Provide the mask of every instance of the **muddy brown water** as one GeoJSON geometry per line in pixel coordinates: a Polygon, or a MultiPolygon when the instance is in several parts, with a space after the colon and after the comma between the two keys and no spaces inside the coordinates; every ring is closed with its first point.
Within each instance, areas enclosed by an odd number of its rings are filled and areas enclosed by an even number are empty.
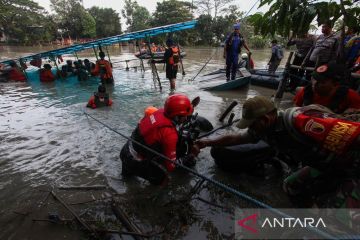
{"type": "MultiPolygon", "coordinates": [[[[175,172],[169,185],[165,188],[154,187],[139,179],[124,180],[121,175],[121,162],[118,154],[126,140],[107,129],[84,115],[85,111],[117,130],[129,136],[143,114],[144,107],[151,105],[161,107],[169,92],[169,84],[165,77],[162,65],[158,65],[163,91],[159,91],[154,85],[149,67],[144,73],[132,67],[139,65],[139,61],[129,61],[130,71],[120,70],[126,66],[124,62],[115,64],[118,68],[114,70],[115,85],[107,88],[114,102],[112,107],[93,110],[85,108],[86,102],[97,88],[99,80],[95,79],[80,82],[72,78],[45,84],[33,80],[25,83],[0,83],[0,225],[0,239],[86,239],[82,232],[73,226],[31,221],[36,218],[47,218],[49,213],[58,212],[69,218],[69,214],[50,198],[44,199],[48,194],[42,190],[64,186],[93,185],[105,185],[110,188],[106,191],[57,191],[68,202],[79,202],[98,197],[108,198],[111,194],[120,198],[130,216],[147,231],[161,228],[167,225],[166,232],[160,235],[165,239],[232,239],[234,232],[234,208],[239,207],[257,207],[247,201],[239,199],[209,184],[204,184],[197,196],[226,207],[222,209],[194,199],[186,203],[178,203],[179,199],[183,198],[199,179],[182,171],[175,172]],[[37,211],[40,202],[47,206],[37,211]]],[[[223,65],[222,50],[202,48],[186,48],[187,56],[184,60],[185,76],[178,74],[177,92],[186,93],[191,99],[200,95],[201,101],[195,111],[205,117],[216,126],[222,126],[218,119],[227,106],[235,99],[240,104],[233,109],[238,118],[241,113],[241,105],[248,98],[256,95],[273,96],[274,90],[253,86],[234,91],[220,92],[208,92],[200,90],[198,81],[189,82],[212,54],[217,53],[200,75],[216,70],[223,65]]],[[[227,184],[275,207],[288,207],[289,203],[281,189],[281,177],[272,175],[262,176],[244,174],[230,174],[222,171],[217,168],[209,153],[209,149],[205,149],[199,156],[198,164],[195,168],[199,173],[227,184]]],[[[108,201],[89,204],[72,206],[89,218],[106,221],[114,218],[108,207],[108,201]]],[[[1,47],[0,51],[2,59],[48,50],[45,48],[1,47]]],[[[112,62],[133,59],[133,49],[123,48],[110,48],[112,62]]],[[[253,56],[257,68],[265,68],[270,54],[268,50],[254,50],[253,56]]],[[[281,106],[291,106],[292,95],[286,93],[281,106]]],[[[78,53],[80,58],[94,59],[93,52],[78,53]]],[[[238,130],[229,129],[214,135],[238,130]]],[[[64,58],[76,59],[69,55],[64,58]]]]}

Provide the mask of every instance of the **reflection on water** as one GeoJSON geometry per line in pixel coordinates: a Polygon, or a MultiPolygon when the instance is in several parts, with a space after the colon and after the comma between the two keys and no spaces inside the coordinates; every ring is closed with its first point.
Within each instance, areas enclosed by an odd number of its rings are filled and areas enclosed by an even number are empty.
{"type": "MultiPolygon", "coordinates": [[[[22,221],[11,213],[32,197],[34,187],[45,186],[80,185],[92,182],[109,184],[116,192],[127,194],[130,198],[140,192],[152,191],[151,187],[139,189],[138,182],[121,182],[121,163],[118,158],[120,150],[125,140],[82,114],[83,110],[128,136],[143,115],[144,108],[150,105],[161,107],[169,92],[169,83],[165,78],[163,66],[158,64],[163,90],[161,94],[154,84],[150,70],[145,72],[114,70],[115,86],[108,86],[107,89],[114,102],[112,107],[93,110],[85,108],[86,102],[97,88],[99,80],[95,78],[80,83],[75,77],[46,84],[35,81],[24,83],[0,83],[0,172],[0,222],[2,226],[0,233],[0,239],[6,239],[12,236],[22,221]]],[[[201,96],[201,103],[196,109],[199,114],[207,118],[216,126],[220,126],[218,119],[221,114],[232,101],[237,100],[240,104],[234,109],[239,118],[242,104],[247,98],[257,95],[270,96],[274,94],[273,90],[250,86],[240,90],[225,92],[207,92],[199,90],[199,84],[196,80],[192,82],[187,81],[197,73],[207,59],[217,50],[217,55],[204,70],[202,74],[216,70],[223,64],[222,49],[187,49],[187,58],[183,61],[187,76],[178,75],[177,91],[187,94],[191,98],[201,96]]],[[[262,185],[262,179],[251,179],[241,176],[229,176],[217,170],[207,149],[201,156],[196,170],[201,173],[232,184],[253,182],[260,185],[254,191],[258,194],[265,191],[272,192],[268,185],[262,185]]],[[[202,221],[211,221],[218,230],[229,231],[229,227],[222,220],[225,216],[218,212],[213,215],[210,210],[202,221]]],[[[14,48],[5,48],[4,56],[11,57],[46,50],[44,49],[27,49],[15,48],[20,52],[13,52],[14,48]]],[[[132,54],[118,48],[112,48],[112,62],[133,58],[132,54]]],[[[257,67],[265,67],[270,52],[254,51],[253,56],[257,67]]],[[[199,236],[207,236],[208,228],[200,229],[194,224],[186,234],[188,238],[199,236]]],[[[175,190],[177,186],[187,186],[194,181],[192,176],[186,175],[186,183],[182,182],[183,174],[176,179],[176,173],[172,185],[175,190]]],[[[94,60],[91,51],[79,54],[80,58],[87,57],[94,60]]],[[[133,61],[128,64],[134,67],[139,61],[133,61]]],[[[289,95],[283,104],[289,105],[289,95]]],[[[118,68],[124,68],[126,64],[120,63],[118,68]]],[[[205,206],[194,203],[199,209],[205,206]]],[[[15,239],[22,239],[18,235],[15,239]]]]}

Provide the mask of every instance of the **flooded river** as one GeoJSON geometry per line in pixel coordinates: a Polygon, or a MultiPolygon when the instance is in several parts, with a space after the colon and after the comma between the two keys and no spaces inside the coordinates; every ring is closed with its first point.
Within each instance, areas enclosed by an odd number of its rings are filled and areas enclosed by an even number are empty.
{"type": "MultiPolygon", "coordinates": [[[[124,206],[133,219],[148,230],[168,226],[162,236],[169,239],[232,239],[234,231],[234,207],[255,207],[248,203],[207,184],[199,191],[198,196],[211,202],[226,206],[227,211],[194,199],[186,205],[165,205],[185,196],[199,179],[189,174],[179,171],[173,174],[171,184],[163,189],[152,186],[139,179],[122,179],[121,172],[120,150],[126,140],[86,116],[84,111],[129,137],[143,113],[144,108],[150,105],[161,107],[169,93],[169,83],[166,79],[162,64],[157,66],[163,87],[162,93],[154,85],[150,68],[147,64],[145,73],[132,67],[139,65],[139,61],[130,61],[130,71],[121,70],[127,66],[122,61],[114,71],[115,86],[106,88],[114,102],[112,107],[93,110],[85,107],[88,99],[97,89],[99,79],[80,82],[73,78],[58,80],[54,83],[44,84],[34,80],[24,83],[0,83],[0,239],[86,239],[81,232],[71,226],[57,225],[42,221],[32,221],[36,218],[46,218],[51,211],[61,211],[52,199],[47,198],[44,189],[56,188],[60,186],[99,185],[106,185],[108,190],[99,194],[104,198],[110,193],[121,197],[124,201],[124,206]],[[41,211],[35,211],[41,202],[47,206],[41,211]],[[181,215],[182,210],[186,216],[181,215]]],[[[216,126],[220,126],[219,116],[234,99],[240,103],[234,110],[236,117],[240,116],[242,103],[248,98],[256,95],[273,96],[274,90],[252,86],[240,90],[224,92],[208,92],[200,90],[198,81],[189,81],[200,69],[209,57],[217,53],[200,75],[219,69],[223,66],[222,49],[187,48],[187,56],[184,60],[185,77],[178,73],[177,92],[186,93],[191,99],[200,95],[201,101],[195,111],[209,120],[216,126]]],[[[218,170],[207,149],[199,155],[196,171],[227,184],[275,207],[285,207],[289,204],[281,190],[281,179],[277,177],[267,177],[242,174],[231,174],[218,170]]],[[[74,205],[74,208],[98,219],[108,220],[112,218],[106,207],[97,203],[90,206],[74,205]]],[[[47,50],[39,48],[14,48],[2,47],[0,57],[4,59],[47,50]]],[[[112,62],[134,59],[132,49],[111,48],[110,53],[112,62]]],[[[59,192],[68,202],[95,197],[96,193],[88,192],[59,192]]],[[[270,51],[253,51],[253,57],[257,68],[264,68],[270,56],[270,51]]],[[[92,52],[79,53],[80,58],[95,59],[92,52]]],[[[292,95],[285,95],[282,105],[289,107],[292,95]]]]}

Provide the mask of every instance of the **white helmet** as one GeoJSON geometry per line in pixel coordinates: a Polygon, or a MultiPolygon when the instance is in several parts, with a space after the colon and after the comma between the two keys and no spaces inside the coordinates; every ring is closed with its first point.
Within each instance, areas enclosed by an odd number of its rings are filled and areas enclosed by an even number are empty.
{"type": "Polygon", "coordinates": [[[247,59],[248,58],[248,54],[247,53],[243,53],[242,55],[241,53],[241,58],[243,59],[247,59]]]}

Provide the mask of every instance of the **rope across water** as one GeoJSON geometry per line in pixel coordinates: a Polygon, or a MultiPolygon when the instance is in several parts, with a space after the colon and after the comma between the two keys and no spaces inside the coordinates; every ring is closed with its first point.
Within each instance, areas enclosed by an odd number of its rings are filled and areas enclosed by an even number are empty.
{"type": "MultiPolygon", "coordinates": [[[[165,160],[175,164],[176,166],[181,168],[200,178],[205,180],[210,183],[242,199],[249,201],[258,206],[269,210],[274,213],[278,215],[287,218],[292,217],[283,212],[270,206],[270,205],[264,203],[258,200],[253,198],[250,196],[216,180],[210,178],[199,173],[194,170],[179,163],[175,162],[168,158],[164,155],[134,140],[122,133],[113,128],[97,119],[84,111],[83,112],[84,114],[102,125],[126,139],[144,148],[152,153],[157,155],[161,157],[165,160]]],[[[329,234],[318,229],[314,228],[309,229],[324,237],[328,239],[337,239],[329,234]]]]}

